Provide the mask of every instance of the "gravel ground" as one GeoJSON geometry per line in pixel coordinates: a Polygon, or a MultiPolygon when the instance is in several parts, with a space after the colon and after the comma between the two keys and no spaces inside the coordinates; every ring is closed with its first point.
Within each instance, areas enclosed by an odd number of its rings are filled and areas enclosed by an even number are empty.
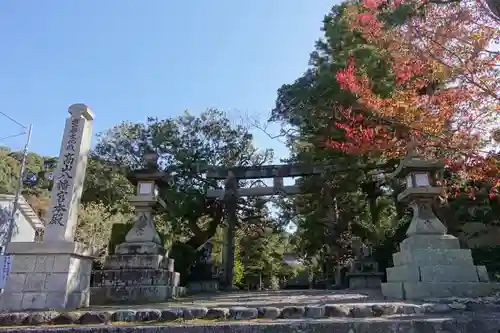
{"type": "MultiPolygon", "coordinates": [[[[182,307],[202,306],[207,307],[274,307],[281,308],[287,306],[315,306],[330,304],[367,303],[385,303],[384,299],[379,290],[358,291],[340,290],[282,290],[278,291],[244,292],[222,292],[214,294],[205,294],[190,296],[170,302],[147,305],[115,306],[93,306],[92,310],[106,309],[127,308],[132,309],[152,307],[157,308],[182,307]]],[[[421,304],[412,302],[412,304],[421,304]]]]}

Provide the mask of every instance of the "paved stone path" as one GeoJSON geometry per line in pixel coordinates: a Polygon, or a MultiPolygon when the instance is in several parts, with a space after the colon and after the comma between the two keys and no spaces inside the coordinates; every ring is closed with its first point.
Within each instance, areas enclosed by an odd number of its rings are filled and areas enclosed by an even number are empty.
{"type": "Polygon", "coordinates": [[[374,291],[324,290],[280,290],[278,291],[244,292],[222,292],[214,294],[202,294],[186,297],[170,302],[147,305],[94,306],[92,309],[122,309],[127,308],[131,309],[150,308],[190,307],[194,306],[213,307],[251,307],[255,308],[262,307],[273,307],[282,308],[286,306],[317,306],[329,304],[364,303],[385,303],[384,299],[379,290],[374,291]]]}

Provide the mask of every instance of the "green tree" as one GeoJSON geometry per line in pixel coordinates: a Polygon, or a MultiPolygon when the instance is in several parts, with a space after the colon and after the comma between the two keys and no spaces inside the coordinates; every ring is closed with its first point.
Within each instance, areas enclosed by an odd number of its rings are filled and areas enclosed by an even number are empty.
{"type": "Polygon", "coordinates": [[[332,165],[335,169],[344,171],[328,171],[321,175],[299,179],[298,183],[309,193],[284,200],[281,204],[283,219],[292,221],[298,227],[294,242],[298,252],[316,262],[325,263],[344,262],[352,256],[353,236],[368,237],[378,244],[385,237],[385,233],[380,231],[381,226],[395,225],[398,221],[394,214],[387,214],[386,203],[391,194],[383,190],[382,183],[374,179],[370,169],[364,166],[375,166],[378,161],[364,156],[348,156],[329,146],[328,141],[341,142],[345,140],[345,132],[335,124],[345,122],[344,115],[339,111],[356,105],[356,97],[342,90],[336,80],[335,74],[345,67],[349,58],[354,57],[362,63],[369,77],[373,78],[379,91],[388,91],[392,82],[388,76],[388,69],[376,49],[368,47],[362,37],[352,32],[342,14],[346,7],[346,2],[332,7],[331,11],[324,17],[322,30],[325,35],[316,43],[315,50],[311,53],[308,70],[293,83],[283,85],[278,91],[276,105],[272,112],[270,121],[281,123],[283,127],[291,154],[290,161],[307,164],[332,165]]]}
{"type": "MultiPolygon", "coordinates": [[[[136,169],[144,166],[143,155],[147,149],[153,149],[160,157],[160,168],[170,173],[169,185],[162,189],[161,194],[168,206],[163,220],[176,235],[183,235],[183,241],[195,250],[216,234],[224,213],[222,202],[218,199],[206,199],[206,191],[210,189],[223,188],[222,182],[208,180],[197,170],[200,166],[209,165],[228,167],[239,166],[262,165],[272,160],[272,150],[260,151],[253,145],[253,138],[248,129],[240,125],[235,125],[220,111],[211,109],[203,112],[198,118],[187,113],[179,117],[164,119],[149,118],[145,124],[123,123],[100,135],[94,154],[101,161],[126,170],[136,169]]],[[[241,199],[241,205],[245,206],[245,200],[241,199]]]]}
{"type": "Polygon", "coordinates": [[[119,168],[107,162],[102,160],[97,156],[91,154],[88,162],[84,187],[81,200],[83,204],[90,203],[101,203],[106,207],[117,212],[129,212],[131,207],[128,205],[127,197],[134,194],[134,186],[126,179],[126,170],[121,167],[119,168]]]}
{"type": "Polygon", "coordinates": [[[133,219],[133,215],[117,213],[114,210],[100,202],[94,203],[81,204],[79,212],[75,240],[84,244],[85,244],[91,248],[101,261],[108,252],[107,247],[111,234],[112,225],[116,223],[130,223],[133,219]]]}

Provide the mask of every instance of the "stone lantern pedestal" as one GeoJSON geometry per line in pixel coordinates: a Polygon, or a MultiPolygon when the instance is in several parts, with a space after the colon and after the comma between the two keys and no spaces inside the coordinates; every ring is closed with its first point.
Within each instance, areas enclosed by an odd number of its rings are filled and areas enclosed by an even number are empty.
{"type": "Polygon", "coordinates": [[[115,254],[106,257],[103,270],[93,272],[93,278],[90,301],[91,305],[122,304],[141,304],[165,301],[170,298],[185,294],[185,288],[179,286],[180,274],[174,271],[174,260],[169,258],[167,252],[162,243],[153,221],[153,214],[155,210],[165,206],[164,202],[159,198],[157,185],[162,182],[163,174],[150,168],[137,171],[129,175],[129,179],[137,186],[137,195],[128,199],[135,208],[136,220],[133,227],[126,236],[126,241],[116,247],[115,254]]]}
{"type": "Polygon", "coordinates": [[[398,175],[407,179],[407,189],[398,196],[398,200],[409,203],[413,210],[413,218],[407,232],[407,237],[400,245],[400,252],[393,254],[394,267],[387,269],[387,283],[382,284],[382,293],[386,298],[417,300],[428,298],[455,297],[474,297],[487,296],[496,291],[500,290],[500,283],[490,283],[486,267],[474,265],[470,249],[461,249],[457,238],[448,234],[446,228],[432,210],[432,202],[442,193],[442,188],[434,185],[432,174],[444,167],[443,163],[436,161],[427,161],[416,158],[404,160],[398,169],[398,175]]]}

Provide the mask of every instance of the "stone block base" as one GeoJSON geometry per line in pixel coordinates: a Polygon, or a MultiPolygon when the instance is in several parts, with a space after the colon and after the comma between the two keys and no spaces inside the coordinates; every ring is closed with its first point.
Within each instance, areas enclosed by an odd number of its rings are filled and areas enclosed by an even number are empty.
{"type": "Polygon", "coordinates": [[[405,239],[401,242],[400,247],[401,251],[411,251],[417,249],[460,249],[459,239],[450,235],[444,234],[446,235],[414,235],[411,237],[405,239]]]}
{"type": "Polygon", "coordinates": [[[7,279],[3,293],[0,299],[0,306],[3,310],[14,311],[41,309],[73,309],[89,307],[90,285],[90,278],[92,266],[92,258],[84,249],[81,244],[65,242],[41,243],[20,243],[10,243],[7,248],[7,253],[12,256],[12,264],[10,273],[7,279]]]}
{"type": "Polygon", "coordinates": [[[472,298],[489,296],[495,292],[500,291],[500,283],[470,282],[389,282],[381,284],[382,293],[387,299],[406,300],[421,300],[427,298],[463,297],[472,298]]]}
{"type": "Polygon", "coordinates": [[[174,297],[180,297],[186,295],[186,288],[182,287],[160,286],[109,286],[105,287],[94,287],[90,288],[90,292],[91,296],[90,301],[91,305],[127,304],[144,304],[164,302],[174,297]]]}
{"type": "Polygon", "coordinates": [[[112,270],[116,270],[128,268],[145,269],[156,269],[163,266],[164,256],[159,254],[145,254],[141,255],[133,254],[119,254],[115,255],[110,255],[105,258],[104,267],[106,269],[112,270]]]}
{"type": "Polygon", "coordinates": [[[169,286],[173,284],[175,272],[168,271],[164,269],[123,269],[121,270],[101,270],[93,272],[93,287],[100,287],[115,286],[119,287],[126,286],[159,286],[157,285],[169,286]]]}
{"type": "Polygon", "coordinates": [[[348,281],[348,285],[350,289],[376,289],[380,288],[381,283],[383,274],[381,273],[348,273],[347,275],[348,281]]]}
{"type": "Polygon", "coordinates": [[[152,242],[132,242],[130,243],[123,243],[118,245],[115,250],[116,254],[138,254],[142,255],[147,254],[157,254],[165,256],[168,256],[167,252],[164,247],[156,243],[152,242]]]}
{"type": "Polygon", "coordinates": [[[174,271],[174,260],[167,257],[165,249],[154,242],[127,242],[117,246],[117,251],[121,253],[105,257],[104,270],[94,271],[91,292],[91,305],[120,304],[145,304],[153,302],[164,302],[173,297],[177,297],[185,292],[185,288],[179,288],[180,274],[174,271]]]}
{"type": "Polygon", "coordinates": [[[469,266],[474,265],[472,255],[470,249],[411,249],[399,252],[393,254],[393,258],[394,266],[410,265],[423,266],[446,265],[469,266]]]}
{"type": "Polygon", "coordinates": [[[187,287],[188,291],[191,293],[195,293],[206,292],[210,293],[217,292],[219,289],[219,282],[216,280],[212,280],[210,281],[190,282],[187,287]]]}
{"type": "Polygon", "coordinates": [[[425,266],[403,265],[390,268],[387,268],[387,281],[392,282],[479,282],[479,279],[477,267],[473,265],[439,265],[425,266]]]}
{"type": "Polygon", "coordinates": [[[427,298],[458,297],[475,297],[488,296],[493,293],[500,290],[500,284],[489,283],[488,273],[484,266],[475,266],[473,260],[471,251],[467,249],[460,249],[458,240],[450,235],[414,235],[401,242],[401,252],[393,254],[394,267],[387,269],[387,283],[382,284],[382,292],[385,297],[393,299],[400,299],[419,300],[427,298]]]}

